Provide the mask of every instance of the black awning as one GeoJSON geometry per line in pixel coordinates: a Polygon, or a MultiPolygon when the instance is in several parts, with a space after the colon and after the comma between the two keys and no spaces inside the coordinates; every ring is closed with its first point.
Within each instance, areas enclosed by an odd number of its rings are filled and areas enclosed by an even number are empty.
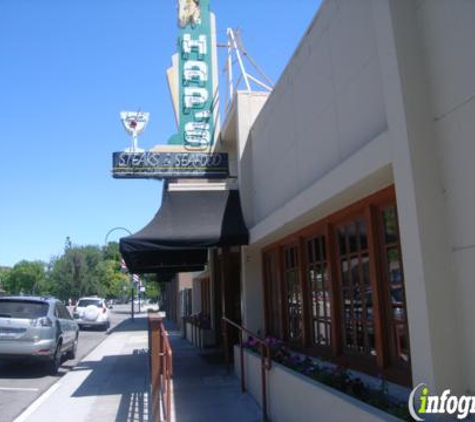
{"type": "Polygon", "coordinates": [[[138,232],[130,236],[120,239],[120,251],[130,271],[134,273],[155,272],[165,267],[190,268],[205,265],[207,258],[207,248],[215,246],[230,246],[247,244],[249,236],[243,219],[238,191],[233,190],[227,191],[165,191],[161,207],[151,222],[138,232]]]}

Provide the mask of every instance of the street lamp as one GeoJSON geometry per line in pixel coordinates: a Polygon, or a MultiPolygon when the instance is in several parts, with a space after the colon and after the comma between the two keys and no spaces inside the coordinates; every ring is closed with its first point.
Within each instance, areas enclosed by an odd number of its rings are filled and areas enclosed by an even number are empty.
{"type": "Polygon", "coordinates": [[[121,230],[125,231],[130,235],[132,235],[132,232],[126,228],[124,227],[118,226],[113,228],[108,231],[105,237],[104,243],[107,245],[109,235],[113,232],[117,230],[121,230]]]}
{"type": "MultiPolygon", "coordinates": [[[[133,274],[130,274],[131,294],[131,313],[132,321],[134,321],[134,289],[133,274]]],[[[122,230],[126,232],[130,235],[132,235],[132,232],[128,229],[124,227],[120,226],[112,228],[108,231],[105,237],[104,243],[107,245],[110,234],[118,230],[122,230]]],[[[139,305],[140,303],[140,294],[139,296],[139,305]]],[[[140,313],[140,308],[139,311],[140,313]]]]}

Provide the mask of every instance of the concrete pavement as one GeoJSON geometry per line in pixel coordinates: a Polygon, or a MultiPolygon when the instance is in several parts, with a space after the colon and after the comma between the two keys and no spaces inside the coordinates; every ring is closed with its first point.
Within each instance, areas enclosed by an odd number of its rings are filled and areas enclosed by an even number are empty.
{"type": "MultiPolygon", "coordinates": [[[[92,422],[103,421],[128,422],[135,421],[146,422],[152,420],[150,412],[150,391],[147,318],[145,314],[137,315],[134,322],[128,319],[111,331],[107,339],[47,391],[17,418],[14,422],[92,422]]],[[[239,382],[232,372],[228,374],[225,366],[211,354],[200,354],[197,349],[181,338],[180,334],[168,326],[173,353],[174,365],[172,406],[172,421],[177,422],[223,421],[256,422],[261,420],[261,411],[252,398],[246,394],[241,394],[239,382]]]]}
{"type": "Polygon", "coordinates": [[[124,321],[111,331],[107,339],[102,343],[33,403],[15,422],[47,422],[127,421],[149,421],[148,407],[149,387],[148,362],[148,337],[146,316],[142,315],[133,322],[129,319],[124,321]]]}
{"type": "Polygon", "coordinates": [[[211,352],[198,353],[198,349],[182,338],[179,332],[173,331],[169,324],[166,324],[173,353],[173,371],[172,421],[181,422],[257,422],[262,420],[262,412],[260,408],[251,396],[241,392],[240,382],[234,374],[232,368],[228,371],[218,354],[211,352]]]}

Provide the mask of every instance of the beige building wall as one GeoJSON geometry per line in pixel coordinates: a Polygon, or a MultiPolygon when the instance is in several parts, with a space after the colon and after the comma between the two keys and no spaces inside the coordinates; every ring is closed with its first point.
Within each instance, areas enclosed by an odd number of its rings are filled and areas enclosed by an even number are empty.
{"type": "Polygon", "coordinates": [[[475,192],[472,185],[475,178],[475,167],[472,162],[475,155],[475,50],[473,44],[475,37],[475,2],[471,1],[458,0],[456,1],[418,2],[416,12],[417,23],[421,36],[421,53],[426,67],[428,84],[431,100],[431,119],[434,129],[434,145],[437,151],[437,156],[441,190],[446,206],[450,261],[456,277],[450,281],[455,292],[457,328],[463,352],[463,371],[467,374],[469,390],[475,393],[475,334],[473,328],[475,317],[475,308],[472,303],[475,296],[475,285],[473,273],[473,263],[475,259],[475,225],[472,220],[475,213],[475,192]]]}
{"type": "Polygon", "coordinates": [[[475,391],[475,337],[472,327],[475,311],[471,303],[475,290],[470,263],[475,260],[475,226],[469,221],[475,210],[475,196],[470,185],[475,178],[471,160],[475,155],[473,137],[475,121],[475,53],[472,45],[475,38],[475,2],[466,0],[326,0],[310,26],[274,90],[259,113],[248,94],[238,93],[233,116],[223,131],[236,139],[239,180],[245,216],[251,235],[250,245],[243,252],[243,322],[254,331],[264,330],[263,313],[255,311],[259,301],[263,308],[261,248],[394,182],[396,188],[404,265],[411,346],[413,383],[425,382],[436,392],[450,387],[455,392],[475,391]],[[241,121],[245,130],[239,131],[241,121]]]}

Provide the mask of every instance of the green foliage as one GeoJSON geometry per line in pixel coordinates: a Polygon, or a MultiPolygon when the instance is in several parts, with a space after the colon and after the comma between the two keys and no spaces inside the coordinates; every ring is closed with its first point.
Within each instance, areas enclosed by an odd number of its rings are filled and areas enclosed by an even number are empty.
{"type": "MultiPolygon", "coordinates": [[[[112,242],[102,247],[94,246],[80,246],[74,245],[69,237],[65,241],[64,253],[54,258],[47,264],[37,261],[33,262],[21,261],[12,268],[0,267],[0,280],[2,287],[6,294],[20,294],[53,295],[65,301],[70,298],[76,300],[80,297],[90,295],[97,295],[108,298],[118,298],[130,295],[130,275],[121,272],[120,265],[121,257],[118,242],[112,242]]],[[[154,297],[158,294],[154,275],[142,278],[147,282],[147,293],[150,291],[152,295],[147,297],[154,297]]]]}
{"type": "Polygon", "coordinates": [[[13,293],[36,294],[40,292],[46,282],[46,273],[45,264],[40,261],[26,261],[24,260],[17,263],[11,270],[2,271],[2,285],[6,293],[13,293]]]}

